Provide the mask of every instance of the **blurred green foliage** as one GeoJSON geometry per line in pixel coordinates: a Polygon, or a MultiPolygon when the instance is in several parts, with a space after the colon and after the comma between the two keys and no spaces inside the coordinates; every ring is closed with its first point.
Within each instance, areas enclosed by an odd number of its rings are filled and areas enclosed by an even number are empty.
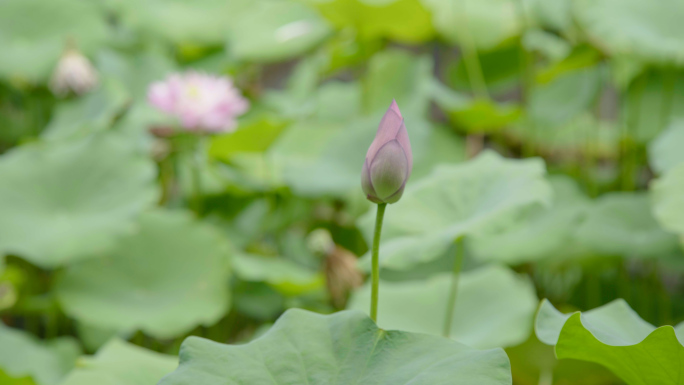
{"type": "MultiPolygon", "coordinates": [[[[368,285],[359,285],[365,273],[375,211],[360,190],[360,174],[366,152],[383,112],[395,98],[405,119],[414,154],[414,169],[402,201],[388,207],[381,251],[382,275],[379,327],[441,335],[447,295],[452,283],[459,290],[449,337],[477,349],[506,348],[516,385],[679,383],[657,377],[681,369],[683,362],[668,358],[661,369],[645,366],[631,373],[623,362],[647,360],[652,351],[683,349],[673,332],[652,325],[674,325],[684,319],[682,236],[684,232],[684,45],[684,1],[674,0],[0,0],[0,369],[1,384],[47,385],[113,382],[140,385],[156,382],[175,368],[180,344],[189,335],[226,343],[248,342],[264,333],[290,307],[328,314],[347,308],[368,311],[368,285]],[[148,85],[184,69],[230,76],[252,104],[234,132],[208,136],[173,130],[179,123],[152,108],[146,100],[148,85]],[[76,49],[91,61],[100,82],[87,94],[56,97],[50,90],[51,76],[67,48],[76,49]],[[458,239],[465,248],[461,282],[450,281],[458,239]],[[600,309],[571,317],[554,310],[550,303],[562,311],[600,309]],[[547,297],[537,318],[537,336],[532,332],[537,303],[547,297]]],[[[285,350],[284,335],[336,325],[336,332],[375,330],[351,312],[322,317],[292,310],[259,344],[285,350]]],[[[502,350],[475,351],[440,339],[440,352],[474,356],[470,365],[503,374],[491,384],[510,384],[502,350]]],[[[396,332],[407,341],[387,344],[388,353],[402,368],[411,356],[396,353],[429,345],[430,337],[396,332]]],[[[197,350],[182,359],[192,369],[214,349],[230,356],[233,347],[218,347],[190,339],[197,350]]],[[[416,367],[397,372],[374,365],[372,375],[406,380],[416,367]]],[[[346,349],[315,345],[316,355],[335,355],[346,349]]],[[[363,337],[346,340],[366,353],[363,337]]],[[[188,383],[177,373],[163,383],[188,383]]],[[[456,373],[435,369],[431,379],[456,373]]]]}

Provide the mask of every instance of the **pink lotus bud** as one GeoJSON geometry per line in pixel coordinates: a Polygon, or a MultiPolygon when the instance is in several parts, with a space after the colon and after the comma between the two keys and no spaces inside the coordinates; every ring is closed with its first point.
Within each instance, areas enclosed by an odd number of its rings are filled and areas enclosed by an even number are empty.
{"type": "Polygon", "coordinates": [[[73,48],[68,48],[61,57],[53,74],[50,83],[50,88],[55,95],[62,96],[66,96],[70,91],[78,95],[83,94],[93,89],[98,84],[98,76],[95,68],[91,65],[90,61],[77,50],[73,48]]]}
{"type": "Polygon", "coordinates": [[[381,121],[375,137],[366,155],[362,173],[362,188],[368,199],[375,203],[396,203],[401,197],[412,169],[412,153],[407,130],[404,124],[404,120],[394,99],[381,121]]]}
{"type": "Polygon", "coordinates": [[[190,71],[182,74],[172,74],[165,81],[152,84],[149,89],[148,100],[156,108],[179,119],[182,126],[186,129],[193,131],[218,132],[233,131],[237,125],[236,118],[246,112],[249,107],[249,102],[244,98],[228,77],[211,75],[190,71]]]}

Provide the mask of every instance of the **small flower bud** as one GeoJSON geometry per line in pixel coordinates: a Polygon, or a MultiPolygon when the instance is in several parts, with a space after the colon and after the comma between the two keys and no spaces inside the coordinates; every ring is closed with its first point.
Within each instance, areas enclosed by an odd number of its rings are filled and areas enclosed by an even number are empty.
{"type": "Polygon", "coordinates": [[[375,203],[396,203],[401,197],[412,169],[412,153],[407,130],[404,124],[404,120],[394,99],[391,105],[381,120],[375,138],[367,152],[362,172],[362,188],[368,199],[375,203]]]}
{"type": "Polygon", "coordinates": [[[98,84],[98,77],[97,72],[88,59],[75,49],[69,47],[61,57],[53,74],[50,83],[50,88],[55,95],[60,96],[66,96],[70,91],[78,95],[83,94],[93,89],[98,84]]]}

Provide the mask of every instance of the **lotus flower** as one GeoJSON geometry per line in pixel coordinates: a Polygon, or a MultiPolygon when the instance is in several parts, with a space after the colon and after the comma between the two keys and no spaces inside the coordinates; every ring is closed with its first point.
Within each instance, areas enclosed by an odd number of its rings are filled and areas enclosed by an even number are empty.
{"type": "Polygon", "coordinates": [[[68,48],[61,57],[53,74],[50,83],[50,88],[55,95],[62,96],[67,95],[70,91],[78,95],[83,94],[93,89],[98,84],[98,76],[96,71],[91,64],[90,61],[77,50],[73,48],[68,48]]]}
{"type": "Polygon", "coordinates": [[[236,118],[246,112],[249,107],[249,103],[234,86],[230,78],[223,76],[217,76],[191,71],[181,74],[172,74],[165,81],[152,84],[149,89],[148,100],[156,108],[179,119],[180,123],[185,129],[193,131],[218,132],[233,131],[237,125],[236,118]]]}
{"type": "Polygon", "coordinates": [[[362,173],[362,188],[368,199],[375,203],[396,203],[401,197],[412,169],[412,153],[407,130],[404,124],[404,120],[394,99],[392,103],[380,122],[375,138],[366,155],[362,173]]]}

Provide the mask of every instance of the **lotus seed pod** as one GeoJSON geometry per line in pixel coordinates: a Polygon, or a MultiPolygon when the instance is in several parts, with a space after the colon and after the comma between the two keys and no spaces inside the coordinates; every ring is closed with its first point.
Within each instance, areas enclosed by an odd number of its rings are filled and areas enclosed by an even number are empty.
{"type": "Polygon", "coordinates": [[[396,203],[401,197],[412,169],[412,153],[409,139],[402,115],[394,99],[392,103],[380,122],[375,138],[367,152],[362,172],[362,188],[368,199],[375,203],[396,203]]]}

